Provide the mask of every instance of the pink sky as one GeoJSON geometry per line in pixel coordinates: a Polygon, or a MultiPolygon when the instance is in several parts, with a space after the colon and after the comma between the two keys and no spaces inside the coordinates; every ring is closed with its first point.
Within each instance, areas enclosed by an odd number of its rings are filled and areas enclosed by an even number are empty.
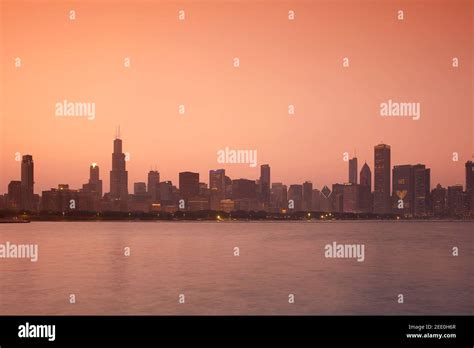
{"type": "Polygon", "coordinates": [[[120,124],[125,151],[132,157],[127,164],[130,191],[136,181],[145,181],[151,166],[157,166],[162,178],[178,184],[178,171],[198,171],[202,181],[207,182],[209,169],[225,168],[231,178],[259,178],[259,169],[243,164],[219,165],[216,153],[227,146],[234,149],[254,149],[258,151],[258,164],[270,163],[273,182],[296,183],[311,180],[316,188],[347,180],[347,162],[343,162],[343,153],[356,151],[360,169],[365,160],[373,168],[373,146],[382,141],[392,146],[392,165],[424,163],[431,168],[432,185],[464,183],[464,163],[473,157],[473,116],[473,1],[187,1],[42,1],[0,0],[0,63],[1,69],[0,132],[0,192],[6,192],[9,180],[20,179],[20,165],[15,159],[15,152],[34,155],[36,193],[67,182],[74,189],[88,181],[88,167],[93,161],[99,164],[105,192],[109,190],[112,144],[116,126],[120,124]],[[379,103],[389,100],[421,103],[421,119],[380,117],[379,103]],[[55,116],[55,104],[64,100],[96,103],[96,119],[55,116]],[[296,115],[288,116],[288,104],[295,104],[296,115]],[[177,20],[180,8],[186,11],[186,21],[177,20]],[[405,21],[396,20],[399,8],[405,11],[405,21]],[[296,20],[288,21],[288,10],[296,11],[296,20]],[[69,10],[76,10],[76,21],[68,20],[69,10]],[[124,57],[131,57],[131,68],[123,67],[124,57]],[[452,68],[452,57],[459,57],[459,68],[452,68]],[[15,68],[15,56],[23,59],[21,68],[15,68]],[[342,66],[343,57],[351,59],[349,69],[342,66]],[[184,116],[178,113],[179,103],[187,107],[184,116]],[[241,66],[233,68],[233,57],[239,57],[241,66]],[[452,152],[459,152],[459,162],[452,162],[452,152]]]}

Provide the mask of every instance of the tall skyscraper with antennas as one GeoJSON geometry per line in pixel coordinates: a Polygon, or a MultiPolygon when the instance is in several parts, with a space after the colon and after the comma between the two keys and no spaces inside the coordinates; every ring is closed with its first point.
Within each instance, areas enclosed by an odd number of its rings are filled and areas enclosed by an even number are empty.
{"type": "Polygon", "coordinates": [[[126,164],[125,155],[122,151],[122,141],[120,138],[120,126],[117,131],[115,140],[114,141],[114,150],[112,154],[112,169],[110,173],[110,199],[128,200],[128,173],[126,170],[126,164]]]}

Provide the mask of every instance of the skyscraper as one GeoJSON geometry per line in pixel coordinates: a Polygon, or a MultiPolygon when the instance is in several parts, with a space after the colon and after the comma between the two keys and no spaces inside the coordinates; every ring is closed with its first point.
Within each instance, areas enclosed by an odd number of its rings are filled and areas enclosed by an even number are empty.
{"type": "Polygon", "coordinates": [[[196,197],[199,196],[199,173],[187,172],[179,172],[179,188],[180,194],[183,198],[188,199],[192,197],[196,197]]]}
{"type": "Polygon", "coordinates": [[[160,189],[159,185],[160,181],[160,175],[158,171],[154,170],[150,170],[148,174],[147,187],[147,192],[152,201],[153,202],[157,202],[159,199],[160,194],[159,196],[160,189]]]}
{"type": "Polygon", "coordinates": [[[264,204],[265,208],[268,208],[270,201],[270,166],[267,164],[265,164],[260,166],[260,184],[261,200],[264,204]]]}
{"type": "Polygon", "coordinates": [[[225,169],[219,169],[215,170],[209,170],[209,179],[210,201],[210,210],[220,210],[220,201],[225,199],[226,186],[225,173],[225,169]]]}
{"type": "Polygon", "coordinates": [[[397,214],[401,214],[405,215],[414,213],[414,171],[412,165],[398,165],[393,167],[392,193],[393,199],[393,212],[397,214]]]}
{"type": "Polygon", "coordinates": [[[439,184],[438,184],[435,189],[433,189],[431,194],[432,198],[433,214],[436,216],[441,216],[446,213],[446,189],[444,188],[439,184]]]}
{"type": "Polygon", "coordinates": [[[302,211],[303,193],[303,185],[294,184],[289,186],[288,192],[288,196],[289,206],[290,210],[292,205],[293,206],[292,210],[297,211],[302,211]]]}
{"type": "Polygon", "coordinates": [[[390,178],[391,166],[390,162],[391,152],[390,146],[385,144],[379,144],[374,147],[374,207],[373,212],[379,214],[385,214],[390,213],[391,209],[390,186],[390,178]]]}
{"type": "Polygon", "coordinates": [[[349,183],[356,184],[357,184],[357,173],[358,175],[357,169],[358,171],[357,158],[355,157],[349,160],[349,183]]]}
{"type": "Polygon", "coordinates": [[[309,181],[307,181],[303,183],[303,207],[302,207],[304,211],[311,211],[312,209],[313,184],[309,181]]]}
{"type": "Polygon", "coordinates": [[[368,187],[369,192],[371,192],[371,182],[372,180],[371,175],[371,171],[367,163],[364,163],[364,164],[360,172],[360,185],[363,186],[368,187]]]}
{"type": "Polygon", "coordinates": [[[102,184],[102,180],[100,180],[99,166],[95,163],[92,163],[90,167],[90,175],[88,183],[83,185],[83,192],[94,192],[96,193],[98,198],[101,199],[102,197],[102,191],[103,189],[102,184]]]}
{"type": "Polygon", "coordinates": [[[467,206],[471,213],[474,213],[474,163],[471,161],[467,161],[465,165],[466,189],[467,202],[467,206]]]}
{"type": "Polygon", "coordinates": [[[125,155],[122,151],[122,141],[119,137],[118,133],[114,143],[114,150],[112,156],[112,169],[110,172],[110,198],[113,199],[128,200],[128,173],[126,170],[126,166],[125,155]]]}
{"type": "Polygon", "coordinates": [[[371,170],[365,162],[360,172],[360,200],[359,205],[360,211],[365,213],[372,212],[373,206],[373,199],[371,189],[371,170]]]}
{"type": "Polygon", "coordinates": [[[21,209],[28,210],[34,210],[34,203],[33,205],[34,197],[34,165],[33,160],[31,155],[25,155],[22,157],[21,172],[21,209]]]}
{"type": "Polygon", "coordinates": [[[422,164],[418,164],[413,166],[414,188],[414,202],[413,211],[415,216],[422,216],[426,215],[429,211],[429,205],[430,183],[430,169],[428,169],[422,164]]]}

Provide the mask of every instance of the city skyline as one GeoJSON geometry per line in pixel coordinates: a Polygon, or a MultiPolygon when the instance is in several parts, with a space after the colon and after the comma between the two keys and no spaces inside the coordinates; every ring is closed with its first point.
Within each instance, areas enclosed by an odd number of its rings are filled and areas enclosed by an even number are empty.
{"type": "Polygon", "coordinates": [[[34,161],[31,155],[22,156],[21,181],[11,180],[8,186],[8,193],[0,197],[0,207],[34,211],[62,211],[66,210],[93,211],[172,211],[181,210],[202,211],[209,210],[230,212],[236,210],[278,212],[316,211],[358,213],[368,213],[377,215],[400,214],[407,216],[424,216],[449,214],[453,216],[469,215],[474,209],[474,165],[472,161],[465,162],[465,184],[455,184],[444,188],[438,183],[435,189],[431,190],[431,169],[424,164],[391,164],[391,146],[387,144],[374,145],[374,173],[372,186],[372,171],[366,161],[360,171],[360,183],[357,171],[357,157],[347,158],[347,181],[329,183],[318,189],[308,180],[301,184],[276,182],[271,179],[271,165],[261,164],[259,179],[233,178],[227,176],[224,168],[209,170],[209,185],[200,179],[200,173],[191,171],[179,172],[178,186],[171,181],[161,180],[159,170],[149,170],[146,181],[133,182],[133,194],[129,194],[128,185],[127,156],[124,152],[119,127],[113,143],[109,191],[104,194],[103,182],[100,178],[100,166],[94,162],[89,166],[89,181],[82,185],[82,189],[72,189],[68,183],[59,183],[56,187],[34,195],[34,161]]]}
{"type": "MultiPolygon", "coordinates": [[[[216,168],[216,151],[225,147],[258,150],[258,164],[271,163],[275,181],[292,183],[311,180],[316,187],[346,180],[343,153],[357,154],[359,168],[366,161],[373,168],[372,145],[382,142],[393,146],[391,163],[416,163],[421,161],[432,169],[432,181],[444,185],[463,182],[462,164],[472,157],[472,52],[466,42],[472,42],[469,2],[436,2],[425,8],[416,3],[391,4],[306,2],[185,4],[143,2],[140,7],[125,3],[111,11],[101,2],[62,3],[54,1],[24,6],[22,1],[4,0],[2,4],[4,39],[0,55],[4,88],[1,95],[0,184],[2,192],[19,170],[14,154],[33,153],[36,162],[38,190],[48,190],[66,177],[71,187],[80,187],[91,162],[97,162],[105,172],[110,170],[109,140],[115,125],[120,124],[131,160],[128,176],[131,183],[146,180],[142,174],[157,165],[162,177],[177,183],[179,172],[192,168],[203,175],[210,168],[216,168]],[[419,119],[381,116],[380,104],[390,102],[419,102],[421,112],[419,119]],[[94,117],[70,117],[56,111],[66,102],[94,103],[94,117]],[[403,22],[397,18],[400,8],[406,13],[403,22]],[[290,10],[296,11],[294,21],[287,18],[290,10]],[[180,9],[186,12],[185,21],[178,18],[180,9]],[[77,14],[75,20],[68,19],[71,9],[77,14]],[[454,151],[459,154],[459,162],[452,161],[454,151]],[[240,59],[236,68],[234,58],[240,59]],[[459,64],[452,66],[455,57],[459,64]]],[[[257,178],[260,168],[228,164],[227,173],[232,177],[257,178]]],[[[103,176],[104,184],[108,187],[109,176],[103,176]]]]}

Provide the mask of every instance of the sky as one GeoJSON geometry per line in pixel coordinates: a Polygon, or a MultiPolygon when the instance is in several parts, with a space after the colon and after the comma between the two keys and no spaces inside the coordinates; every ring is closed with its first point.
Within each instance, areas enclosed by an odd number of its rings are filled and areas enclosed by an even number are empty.
{"type": "Polygon", "coordinates": [[[8,181],[20,179],[20,165],[15,155],[32,154],[35,165],[35,193],[65,184],[77,189],[87,182],[91,162],[99,164],[105,192],[109,191],[111,156],[116,128],[120,125],[124,151],[131,155],[127,165],[130,192],[134,182],[145,181],[149,170],[156,167],[163,180],[171,180],[177,185],[179,171],[199,171],[201,182],[208,182],[209,169],[224,168],[231,178],[259,178],[259,164],[271,164],[271,181],[289,184],[312,181],[315,188],[348,181],[348,163],[344,161],[344,153],[357,156],[360,169],[366,160],[373,172],[373,146],[381,142],[391,145],[392,165],[422,163],[431,168],[431,186],[464,183],[464,163],[473,157],[473,1],[466,1],[205,1],[46,1],[0,0],[0,193],[7,191],[8,181]],[[421,111],[419,121],[409,117],[384,117],[380,115],[380,104],[388,101],[418,103],[421,111]],[[217,151],[227,148],[257,150],[258,165],[217,163],[217,151]],[[95,103],[95,118],[56,115],[56,104],[65,101],[95,103]],[[296,108],[293,116],[287,112],[290,104],[296,108]],[[294,21],[288,18],[290,9],[295,12],[294,21]],[[179,20],[180,10],[184,10],[185,20],[179,20]],[[403,10],[404,20],[398,20],[399,10],[403,10]],[[458,58],[458,67],[453,67],[453,57],[458,58]],[[123,66],[126,58],[130,58],[130,67],[123,66]],[[349,58],[349,66],[343,66],[344,57],[349,58]],[[234,66],[234,57],[239,59],[239,67],[234,66]],[[184,105],[184,114],[179,113],[179,105],[184,105]],[[71,10],[75,11],[75,20],[70,19],[71,10]],[[453,161],[453,152],[458,154],[458,161],[453,161]]]}

